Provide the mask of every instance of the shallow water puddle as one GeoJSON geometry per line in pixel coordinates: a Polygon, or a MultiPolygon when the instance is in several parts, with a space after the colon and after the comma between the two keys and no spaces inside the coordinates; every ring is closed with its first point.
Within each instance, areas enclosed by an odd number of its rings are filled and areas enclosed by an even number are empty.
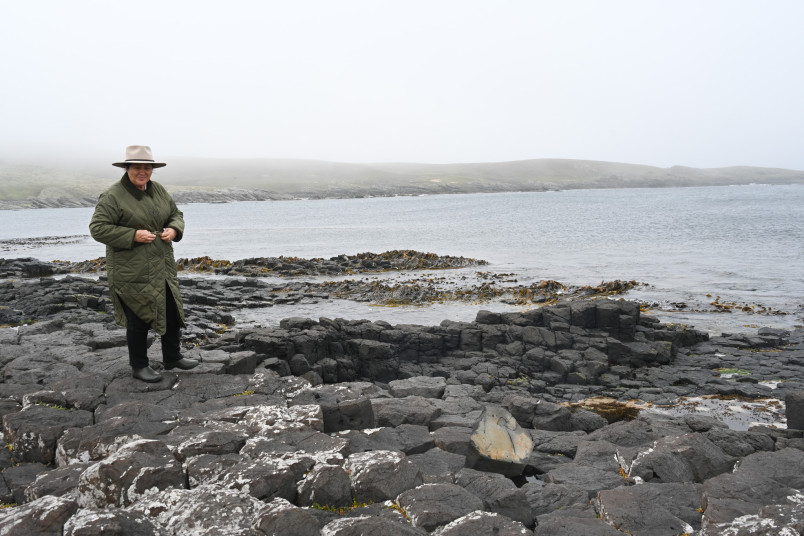
{"type": "Polygon", "coordinates": [[[715,418],[721,421],[733,430],[746,430],[755,425],[770,426],[778,428],[786,428],[786,419],[784,415],[784,402],[777,399],[768,398],[762,399],[749,399],[737,397],[721,397],[710,395],[698,397],[682,397],[673,405],[658,405],[639,400],[632,400],[624,402],[605,397],[587,399],[571,405],[593,411],[613,422],[618,420],[633,419],[643,412],[677,417],[689,415],[707,416],[715,418]]]}
{"type": "Polygon", "coordinates": [[[746,430],[755,425],[770,426],[778,428],[786,428],[786,420],[784,414],[784,403],[777,399],[746,399],[742,398],[705,396],[701,397],[681,398],[677,404],[666,406],[651,406],[643,411],[657,413],[672,416],[696,415],[709,416],[719,419],[734,430],[746,430]]]}

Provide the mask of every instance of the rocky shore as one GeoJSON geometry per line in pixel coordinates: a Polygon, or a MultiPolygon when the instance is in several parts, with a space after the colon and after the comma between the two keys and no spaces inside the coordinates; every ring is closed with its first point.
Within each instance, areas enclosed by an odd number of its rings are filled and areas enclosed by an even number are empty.
{"type": "MultiPolygon", "coordinates": [[[[235,329],[233,310],[335,296],[371,298],[361,282],[275,282],[269,278],[313,270],[328,276],[384,271],[483,266],[476,260],[398,252],[323,260],[184,261],[181,283],[188,316],[184,354],[202,361],[192,372],[164,372],[163,382],[148,385],[130,378],[124,331],[113,324],[107,290],[100,260],[77,266],[24,259],[0,260],[0,353],[0,404],[6,448],[0,452],[0,534],[250,535],[281,534],[307,535],[398,534],[674,535],[801,534],[804,523],[804,332],[762,328],[753,332],[712,336],[686,326],[666,324],[640,310],[639,304],[611,296],[625,283],[602,284],[598,289],[562,289],[547,281],[527,301],[540,306],[521,313],[478,312],[475,321],[425,326],[336,318],[287,318],[278,326],[235,329]],[[652,411],[694,396],[732,400],[734,405],[763,400],[765,409],[784,406],[785,428],[767,426],[733,427],[709,415],[652,411]],[[192,277],[195,272],[218,273],[215,278],[192,277]]],[[[152,364],[160,369],[158,344],[152,347],[152,364]]],[[[431,294],[407,292],[411,301],[431,294]]]]}

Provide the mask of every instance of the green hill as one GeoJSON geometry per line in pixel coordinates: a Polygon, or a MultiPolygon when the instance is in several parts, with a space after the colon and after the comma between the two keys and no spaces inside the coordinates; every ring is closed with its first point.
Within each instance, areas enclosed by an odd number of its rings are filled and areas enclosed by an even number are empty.
{"type": "MultiPolygon", "coordinates": [[[[168,188],[180,203],[195,202],[220,202],[257,199],[320,198],[549,190],[583,188],[661,187],[719,185],[759,183],[774,184],[804,184],[804,171],[751,167],[735,167],[704,169],[676,166],[669,168],[585,160],[542,159],[489,163],[428,164],[408,163],[342,163],[310,160],[182,158],[166,158],[169,165],[155,172],[154,177],[168,188]]],[[[122,171],[107,165],[52,164],[48,166],[0,162],[0,208],[33,208],[49,206],[92,206],[103,188],[122,175],[122,171]]]]}

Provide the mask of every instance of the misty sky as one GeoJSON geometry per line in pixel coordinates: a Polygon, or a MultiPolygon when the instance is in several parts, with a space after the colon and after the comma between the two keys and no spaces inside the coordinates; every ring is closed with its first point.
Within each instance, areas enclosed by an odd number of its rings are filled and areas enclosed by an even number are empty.
{"type": "Polygon", "coordinates": [[[151,144],[158,159],[175,156],[306,158],[350,162],[477,162],[548,158],[587,159],[669,166],[713,167],[747,165],[804,169],[804,30],[804,2],[797,0],[614,0],[602,1],[410,0],[216,1],[0,0],[0,44],[3,60],[0,87],[0,157],[86,155],[111,161],[122,157],[126,144],[151,144]]]}

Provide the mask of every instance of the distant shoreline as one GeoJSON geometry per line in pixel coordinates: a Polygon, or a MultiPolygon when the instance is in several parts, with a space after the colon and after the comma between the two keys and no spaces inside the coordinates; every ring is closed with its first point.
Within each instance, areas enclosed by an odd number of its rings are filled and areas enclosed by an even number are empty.
{"type": "MultiPolygon", "coordinates": [[[[155,173],[154,179],[167,187],[178,204],[281,200],[333,199],[459,194],[555,191],[578,189],[654,188],[721,186],[759,184],[777,185],[804,184],[804,171],[742,166],[710,169],[693,168],[678,166],[663,168],[632,164],[577,160],[543,159],[508,162],[464,164],[415,164],[411,163],[355,164],[301,160],[260,159],[256,160],[189,159],[176,158],[166,168],[155,173]]],[[[104,168],[52,167],[16,164],[0,161],[0,209],[68,208],[94,206],[100,193],[119,177],[118,172],[104,168]]]]}
{"type": "MultiPolygon", "coordinates": [[[[312,192],[297,195],[283,194],[260,189],[227,188],[213,191],[193,190],[175,190],[171,193],[178,205],[201,203],[221,204],[254,201],[293,201],[335,199],[355,199],[447,195],[552,192],[586,189],[590,190],[650,188],[655,189],[665,188],[722,187],[755,185],[782,186],[798,183],[764,183],[748,182],[732,184],[704,184],[632,185],[626,186],[580,185],[561,188],[500,189],[472,189],[457,191],[432,191],[422,192],[418,191],[372,192],[361,191],[357,192],[344,192],[327,195],[312,192]]],[[[46,208],[83,208],[94,207],[97,201],[96,197],[67,198],[61,196],[53,199],[37,197],[16,201],[0,200],[0,210],[30,210],[46,208]]]]}

